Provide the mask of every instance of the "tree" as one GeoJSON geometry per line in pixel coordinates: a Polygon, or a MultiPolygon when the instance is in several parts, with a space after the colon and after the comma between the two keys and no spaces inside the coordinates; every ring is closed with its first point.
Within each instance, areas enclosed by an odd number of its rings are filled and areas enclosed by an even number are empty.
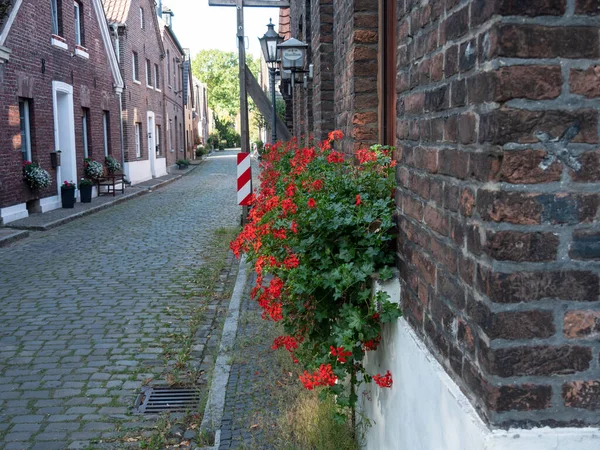
{"type": "MultiPolygon", "coordinates": [[[[220,117],[224,119],[228,118],[233,120],[239,111],[239,80],[238,57],[234,52],[227,52],[215,49],[203,50],[197,53],[192,62],[192,70],[194,75],[208,86],[208,105],[220,117]]],[[[247,59],[246,63],[253,73],[257,75],[259,65],[258,60],[254,59],[251,55],[247,55],[247,59]]]]}

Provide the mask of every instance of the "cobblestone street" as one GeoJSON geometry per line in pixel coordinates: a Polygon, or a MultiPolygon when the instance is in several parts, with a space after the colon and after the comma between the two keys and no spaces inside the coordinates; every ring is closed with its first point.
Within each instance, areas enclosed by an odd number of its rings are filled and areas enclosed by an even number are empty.
{"type": "MultiPolygon", "coordinates": [[[[238,226],[240,210],[236,204],[235,151],[218,152],[180,180],[159,190],[46,232],[34,233],[31,237],[0,250],[0,440],[0,449],[37,449],[96,448],[89,443],[117,437],[120,430],[139,426],[140,417],[131,414],[131,409],[143,383],[149,379],[159,380],[165,365],[162,354],[172,334],[185,326],[190,300],[182,292],[181,283],[208,262],[202,255],[207,242],[218,228],[238,226]]],[[[206,343],[218,308],[210,308],[199,329],[205,334],[198,341],[206,343]]]]}

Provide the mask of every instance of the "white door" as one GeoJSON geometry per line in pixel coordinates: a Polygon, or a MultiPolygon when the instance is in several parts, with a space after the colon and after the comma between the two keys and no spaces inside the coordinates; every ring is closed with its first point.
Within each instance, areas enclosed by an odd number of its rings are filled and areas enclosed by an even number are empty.
{"type": "Polygon", "coordinates": [[[54,124],[55,150],[61,152],[61,165],[57,171],[57,185],[58,194],[60,194],[60,186],[66,181],[77,183],[77,173],[75,143],[75,130],[73,96],[73,89],[70,85],[57,81],[53,81],[53,102],[54,124]]]}
{"type": "Polygon", "coordinates": [[[148,148],[148,158],[149,158],[152,177],[157,177],[156,168],[156,155],[155,132],[155,125],[154,127],[155,118],[154,113],[149,111],[147,114],[147,124],[148,148]]]}

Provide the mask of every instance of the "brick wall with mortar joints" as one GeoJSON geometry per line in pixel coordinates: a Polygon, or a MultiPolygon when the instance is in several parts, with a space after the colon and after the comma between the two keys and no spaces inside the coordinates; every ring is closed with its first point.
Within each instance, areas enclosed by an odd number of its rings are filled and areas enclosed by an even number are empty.
{"type": "Polygon", "coordinates": [[[12,52],[8,62],[0,66],[1,77],[0,90],[0,142],[0,208],[25,202],[29,200],[56,195],[56,170],[51,168],[50,153],[54,151],[54,122],[52,91],[52,81],[61,81],[73,87],[77,173],[79,178],[83,176],[83,143],[81,121],[81,107],[89,107],[89,144],[90,157],[104,161],[102,115],[103,108],[110,112],[110,143],[111,153],[120,160],[119,113],[118,100],[113,88],[114,81],[109,65],[107,53],[100,35],[99,23],[91,2],[87,0],[81,1],[84,26],[84,42],[89,56],[87,60],[73,55],[75,47],[75,35],[72,7],[62,7],[63,36],[68,46],[68,51],[50,45],[51,31],[50,2],[37,0],[22,4],[5,44],[12,52]],[[31,124],[32,158],[51,174],[52,186],[36,193],[32,192],[22,180],[22,160],[20,142],[19,107],[19,97],[29,98],[31,102],[30,119],[31,124]],[[45,59],[45,73],[42,73],[42,59],[45,59]]]}
{"type": "Polygon", "coordinates": [[[404,287],[403,305],[408,319],[484,416],[495,425],[585,425],[599,422],[594,410],[600,407],[599,345],[593,339],[600,330],[598,230],[599,176],[598,124],[599,94],[598,5],[588,1],[538,1],[525,4],[503,1],[438,1],[420,2],[408,0],[398,4],[398,152],[399,258],[404,287]],[[575,120],[580,118],[582,130],[570,146],[584,167],[577,173],[556,162],[545,171],[538,166],[546,153],[532,134],[540,129],[558,137],[575,120]]]}
{"type": "MultiPolygon", "coordinates": [[[[126,162],[148,161],[147,116],[147,111],[155,112],[155,125],[161,126],[161,130],[165,130],[163,118],[164,110],[163,93],[146,86],[146,59],[150,60],[152,69],[158,63],[164,80],[164,72],[163,61],[156,26],[152,18],[155,13],[153,5],[148,0],[133,0],[130,5],[130,9],[125,28],[122,32],[120,44],[122,48],[120,66],[125,86],[123,94],[123,128],[126,162]],[[135,123],[142,123],[141,156],[136,158],[135,135],[135,123]],[[138,52],[138,70],[139,84],[133,81],[133,51],[138,52]],[[144,29],[141,28],[139,10],[141,6],[144,10],[144,29]]],[[[154,84],[154,74],[152,78],[154,84]]]]}
{"type": "Polygon", "coordinates": [[[183,145],[183,137],[179,130],[175,130],[175,116],[179,124],[183,117],[182,93],[177,93],[181,88],[175,85],[172,74],[173,70],[173,58],[178,58],[182,62],[184,56],[179,50],[167,31],[162,31],[165,56],[161,61],[162,71],[162,78],[165,84],[163,91],[163,98],[165,111],[164,124],[161,128],[164,138],[164,149],[163,156],[166,156],[166,161],[167,167],[175,164],[177,160],[182,159],[183,155],[179,150],[183,145]],[[166,55],[168,55],[171,60],[168,67],[170,68],[170,82],[167,74],[166,55]],[[172,141],[169,147],[169,133],[172,133],[172,141]],[[179,147],[176,146],[176,142],[179,142],[179,147]],[[170,152],[171,148],[176,151],[170,152]]]}

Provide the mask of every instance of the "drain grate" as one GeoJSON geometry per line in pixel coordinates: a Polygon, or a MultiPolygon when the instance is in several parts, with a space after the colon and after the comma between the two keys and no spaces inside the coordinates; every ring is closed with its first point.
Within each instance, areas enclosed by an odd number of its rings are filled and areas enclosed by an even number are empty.
{"type": "Polygon", "coordinates": [[[179,412],[197,408],[200,401],[200,391],[194,387],[143,387],[141,392],[137,398],[133,410],[134,413],[143,414],[157,414],[163,412],[179,412]]]}

